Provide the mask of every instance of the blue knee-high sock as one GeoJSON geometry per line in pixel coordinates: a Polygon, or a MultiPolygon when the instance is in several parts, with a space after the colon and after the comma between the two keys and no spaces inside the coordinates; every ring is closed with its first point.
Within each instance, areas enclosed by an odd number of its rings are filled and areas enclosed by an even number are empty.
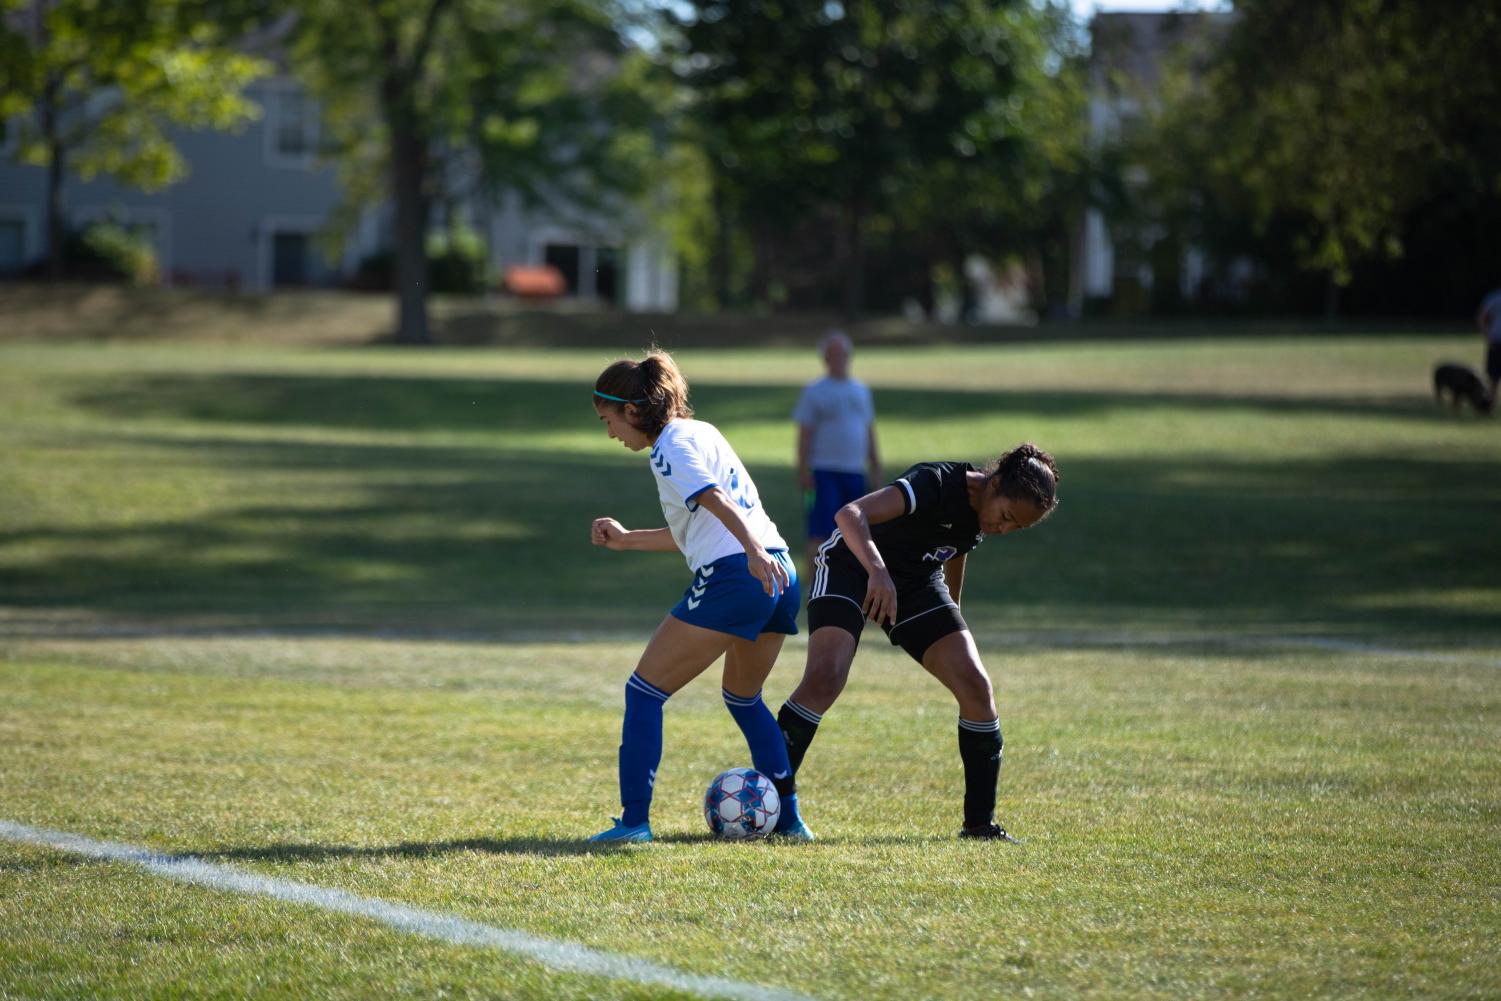
{"type": "Polygon", "coordinates": [[[629,827],[648,822],[656,769],[660,763],[663,747],[663,708],[670,695],[633,673],[625,685],[625,711],[622,729],[622,742],[619,749],[619,778],[623,811],[621,823],[629,827]]]}
{"type": "Polygon", "coordinates": [[[737,696],[726,690],[721,690],[726,706],[747,740],[755,769],[770,777],[779,792],[782,806],[777,826],[778,831],[793,826],[799,821],[798,808],[794,779],[785,741],[775,718],[763,701],[759,691],[752,697],[737,696]]]}

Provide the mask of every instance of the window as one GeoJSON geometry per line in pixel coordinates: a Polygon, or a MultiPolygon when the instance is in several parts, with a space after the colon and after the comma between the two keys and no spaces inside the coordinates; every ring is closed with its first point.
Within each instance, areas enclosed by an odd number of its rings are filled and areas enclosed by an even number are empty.
{"type": "Polygon", "coordinates": [[[574,244],[562,244],[550,243],[545,246],[544,255],[545,263],[554,267],[563,275],[566,286],[566,295],[578,295],[580,276],[580,247],[574,244]]]}
{"type": "Polygon", "coordinates": [[[293,83],[272,84],[267,92],[266,151],[268,161],[276,166],[303,167],[309,166],[318,151],[319,135],[318,104],[293,83]]]}
{"type": "Polygon", "coordinates": [[[316,139],[311,103],[306,96],[298,92],[284,92],[280,97],[276,136],[277,153],[289,156],[303,156],[311,154],[314,150],[316,139]]]}

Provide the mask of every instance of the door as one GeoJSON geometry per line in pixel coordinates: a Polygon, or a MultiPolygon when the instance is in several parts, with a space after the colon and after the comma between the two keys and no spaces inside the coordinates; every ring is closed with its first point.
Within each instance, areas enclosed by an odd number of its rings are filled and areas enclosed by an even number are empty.
{"type": "Polygon", "coordinates": [[[273,287],[295,287],[306,286],[309,282],[309,236],[305,233],[276,232],[273,236],[273,256],[272,279],[273,287]]]}

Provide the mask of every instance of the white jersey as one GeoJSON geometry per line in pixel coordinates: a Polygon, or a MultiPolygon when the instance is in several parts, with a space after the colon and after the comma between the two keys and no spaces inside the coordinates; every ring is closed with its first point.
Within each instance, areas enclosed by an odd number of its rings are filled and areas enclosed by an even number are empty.
{"type": "Polygon", "coordinates": [[[751,533],[767,550],[788,548],[766,511],[748,471],[722,434],[710,423],[688,419],[673,419],[664,427],[651,451],[650,466],[658,484],[659,496],[668,528],[691,569],[695,571],[723,557],[744,552],[744,548],[717,517],[701,508],[695,498],[709,488],[718,487],[729,501],[739,507],[751,533]]]}

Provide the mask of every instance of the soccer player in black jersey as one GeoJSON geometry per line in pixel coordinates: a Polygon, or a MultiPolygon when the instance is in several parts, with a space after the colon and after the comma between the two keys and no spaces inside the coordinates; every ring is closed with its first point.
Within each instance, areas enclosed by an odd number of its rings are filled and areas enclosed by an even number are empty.
{"type": "Polygon", "coordinates": [[[990,681],[959,607],[967,555],[987,537],[1034,526],[1056,507],[1059,474],[1052,456],[1027,442],[1001,456],[983,472],[963,462],[927,462],[914,465],[893,483],[845,505],[836,515],[837,530],[820,548],[808,601],[809,648],[804,677],[778,714],[795,775],[825,713],[843,689],[865,622],[872,621],[952,692],[959,704],[958,741],[965,779],[963,837],[1014,840],[993,818],[1003,742],[990,681]]]}

